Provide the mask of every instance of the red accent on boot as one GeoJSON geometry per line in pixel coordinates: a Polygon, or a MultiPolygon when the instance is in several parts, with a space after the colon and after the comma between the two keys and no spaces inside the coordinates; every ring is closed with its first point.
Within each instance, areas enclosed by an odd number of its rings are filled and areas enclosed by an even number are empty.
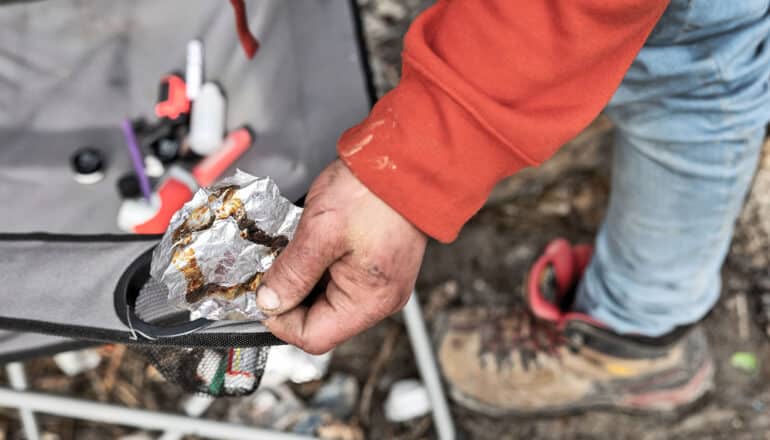
{"type": "Polygon", "coordinates": [[[555,274],[558,290],[557,294],[561,296],[574,277],[575,268],[571,245],[564,239],[559,238],[552,241],[535,263],[529,273],[527,289],[527,295],[530,306],[535,315],[542,319],[555,322],[561,319],[562,313],[556,304],[546,300],[541,289],[541,283],[548,267],[551,266],[555,274]]]}
{"type": "Polygon", "coordinates": [[[606,327],[602,323],[583,313],[575,312],[565,312],[559,309],[558,305],[561,298],[577,285],[591,259],[593,248],[588,245],[578,245],[573,247],[568,241],[562,238],[558,238],[549,243],[545,250],[532,267],[528,276],[527,289],[527,298],[532,311],[538,318],[556,323],[561,327],[571,320],[581,320],[600,327],[606,327]],[[552,302],[545,298],[541,289],[541,283],[549,266],[553,271],[556,279],[557,289],[557,298],[552,302]]]}

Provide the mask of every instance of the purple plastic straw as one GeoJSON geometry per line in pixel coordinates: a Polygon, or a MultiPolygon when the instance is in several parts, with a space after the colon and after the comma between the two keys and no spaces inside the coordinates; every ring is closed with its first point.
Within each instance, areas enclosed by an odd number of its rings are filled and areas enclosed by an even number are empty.
{"type": "Polygon", "coordinates": [[[151,199],[151,189],[149,179],[146,175],[142,155],[138,146],[133,128],[130,120],[127,119],[122,122],[122,129],[126,144],[128,148],[139,183],[140,188],[145,199],[149,202],[151,199]]]}

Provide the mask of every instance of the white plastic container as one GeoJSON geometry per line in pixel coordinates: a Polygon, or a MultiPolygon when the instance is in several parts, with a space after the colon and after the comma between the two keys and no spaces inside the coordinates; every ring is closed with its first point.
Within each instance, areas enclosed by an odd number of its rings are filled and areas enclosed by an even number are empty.
{"type": "Polygon", "coordinates": [[[225,128],[225,99],[221,90],[215,83],[209,82],[205,82],[202,86],[193,106],[192,111],[190,127],[189,142],[191,148],[195,153],[205,156],[215,152],[222,142],[225,128]]]}

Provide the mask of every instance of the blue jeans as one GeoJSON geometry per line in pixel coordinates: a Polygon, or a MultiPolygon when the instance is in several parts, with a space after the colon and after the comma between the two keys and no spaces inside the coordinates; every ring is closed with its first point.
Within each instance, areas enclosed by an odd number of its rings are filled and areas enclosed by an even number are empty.
{"type": "Polygon", "coordinates": [[[575,308],[599,319],[618,332],[657,336],[702,318],[717,301],[721,288],[720,270],[728,250],[734,228],[756,166],[770,112],[770,0],[673,0],[631,67],[606,110],[617,126],[613,158],[612,188],[607,216],[596,239],[595,253],[579,288],[575,308]]]}

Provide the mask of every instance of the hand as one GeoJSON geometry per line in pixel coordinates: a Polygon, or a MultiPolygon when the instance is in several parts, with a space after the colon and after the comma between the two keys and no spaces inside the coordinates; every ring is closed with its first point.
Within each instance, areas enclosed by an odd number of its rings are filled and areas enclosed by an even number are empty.
{"type": "Polygon", "coordinates": [[[341,161],[336,160],[321,173],[311,187],[306,199],[305,209],[293,239],[278,257],[263,278],[263,284],[257,291],[257,303],[269,318],[264,323],[273,334],[285,341],[313,354],[323,353],[399,310],[406,304],[414,285],[427,242],[426,236],[366,188],[341,161]],[[308,306],[300,304],[328,269],[330,277],[327,289],[308,306]]]}

